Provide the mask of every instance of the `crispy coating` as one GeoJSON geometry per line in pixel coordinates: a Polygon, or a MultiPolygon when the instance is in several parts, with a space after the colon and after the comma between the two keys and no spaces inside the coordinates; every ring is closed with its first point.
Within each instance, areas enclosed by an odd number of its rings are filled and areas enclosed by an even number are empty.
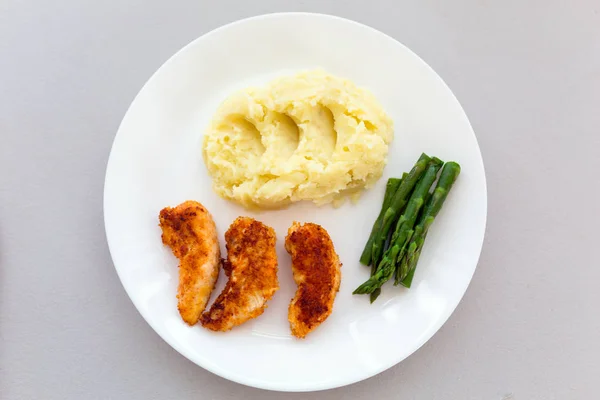
{"type": "Polygon", "coordinates": [[[202,315],[201,322],[204,327],[216,331],[226,331],[262,314],[266,307],[266,303],[279,288],[277,275],[278,267],[275,247],[276,237],[274,230],[260,222],[248,217],[239,217],[234,221],[225,235],[227,251],[227,260],[223,264],[225,272],[229,279],[225,287],[208,311],[202,315]]]}
{"type": "Polygon", "coordinates": [[[326,230],[317,224],[309,223],[302,225],[295,221],[288,231],[285,246],[292,259],[292,267],[294,279],[298,286],[296,293],[289,306],[288,318],[293,336],[303,338],[321,324],[331,314],[335,298],[340,286],[341,278],[341,264],[330,237],[326,230]]]}
{"type": "Polygon", "coordinates": [[[205,308],[218,277],[220,262],[220,251],[215,224],[210,213],[199,203],[195,201],[187,201],[174,208],[166,207],[160,211],[159,220],[162,231],[162,240],[164,244],[170,246],[174,255],[180,260],[179,268],[178,307],[181,316],[186,323],[190,325],[196,324],[205,308]]]}

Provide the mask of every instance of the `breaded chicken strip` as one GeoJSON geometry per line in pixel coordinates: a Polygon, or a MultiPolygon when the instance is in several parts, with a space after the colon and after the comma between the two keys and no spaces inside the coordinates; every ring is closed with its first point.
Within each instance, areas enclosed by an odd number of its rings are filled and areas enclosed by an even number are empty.
{"type": "Polygon", "coordinates": [[[199,203],[195,201],[187,201],[174,208],[166,207],[160,211],[159,220],[162,231],[162,242],[171,248],[173,253],[180,261],[179,269],[178,308],[181,316],[186,323],[190,325],[196,324],[205,308],[218,277],[220,262],[220,251],[215,224],[210,213],[199,203]]]}
{"type": "Polygon", "coordinates": [[[228,254],[223,266],[229,281],[208,312],[204,313],[201,319],[202,326],[215,331],[226,331],[262,314],[266,307],[266,303],[279,288],[277,275],[278,267],[275,248],[276,236],[273,229],[256,220],[246,217],[239,217],[234,221],[225,235],[228,254]]]}
{"type": "Polygon", "coordinates": [[[296,293],[289,306],[288,318],[293,336],[303,338],[318,326],[331,314],[335,298],[340,286],[341,276],[341,264],[329,235],[325,229],[313,223],[300,224],[295,221],[288,231],[285,246],[292,259],[292,267],[294,279],[298,286],[296,293]]]}

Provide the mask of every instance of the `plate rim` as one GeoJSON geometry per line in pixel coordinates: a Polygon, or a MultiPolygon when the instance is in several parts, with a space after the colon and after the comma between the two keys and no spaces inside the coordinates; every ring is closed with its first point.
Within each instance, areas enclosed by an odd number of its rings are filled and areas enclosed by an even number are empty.
{"type": "Polygon", "coordinates": [[[416,53],[400,41],[381,31],[363,23],[350,19],[330,14],[310,12],[273,12],[248,17],[232,21],[209,31],[192,40],[174,53],[147,79],[136,94],[125,112],[114,136],[106,166],[103,191],[103,216],[105,235],[112,263],[121,284],[135,308],[145,321],[161,339],[189,361],[211,373],[233,382],[247,386],[265,390],[284,392],[306,392],[319,391],[338,388],[366,380],[387,370],[407,359],[414,354],[437,333],[457,309],[470,285],[479,264],[487,230],[488,202],[487,178],[481,150],[477,137],[470,121],[462,105],[452,90],[435,70],[416,53]],[[475,266],[467,284],[458,299],[456,305],[440,318],[434,329],[430,330],[431,334],[422,335],[421,340],[407,356],[401,356],[396,360],[373,371],[369,371],[360,378],[336,379],[327,384],[316,384],[307,383],[301,386],[285,387],[275,385],[249,378],[245,379],[237,375],[230,374],[226,371],[203,363],[188,356],[177,343],[171,341],[162,334],[160,329],[143,314],[136,301],[123,282],[122,276],[114,261],[113,248],[108,232],[107,213],[107,190],[111,161],[114,157],[115,149],[119,134],[122,130],[125,119],[138,100],[139,96],[155,77],[170,65],[176,57],[198,42],[206,40],[216,33],[247,22],[275,18],[284,18],[290,16],[301,16],[313,18],[323,18],[335,20],[354,25],[369,30],[387,40],[391,40],[414,56],[449,92],[460,108],[471,131],[479,152],[479,161],[482,171],[484,189],[483,194],[484,205],[483,232],[480,243],[475,266]]]}

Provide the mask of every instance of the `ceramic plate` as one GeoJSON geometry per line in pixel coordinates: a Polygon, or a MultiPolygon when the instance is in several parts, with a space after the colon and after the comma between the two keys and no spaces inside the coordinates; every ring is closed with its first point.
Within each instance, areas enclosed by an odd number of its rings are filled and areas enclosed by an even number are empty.
{"type": "MultiPolygon", "coordinates": [[[[347,20],[326,15],[286,13],[261,16],[233,23],[206,34],[179,51],[152,76],[131,104],[116,135],[107,168],[104,197],[105,228],[112,258],[124,288],[143,317],[166,342],[191,361],[220,376],[249,386],[282,391],[308,391],[338,387],[368,378],[400,362],[424,344],[443,325],[462,298],[477,265],[485,230],[487,201],[484,168],[475,135],[460,104],[439,76],[422,60],[399,42],[369,27],[347,20]],[[337,209],[297,203],[285,210],[254,213],[222,199],[214,193],[200,152],[204,131],[220,102],[233,91],[255,84],[263,84],[276,77],[316,67],[351,80],[373,92],[395,122],[395,136],[383,178],[354,205],[348,203],[337,209]],[[281,287],[262,316],[226,333],[214,333],[199,326],[189,327],[181,319],[176,308],[177,260],[161,242],[158,215],[163,206],[174,206],[190,198],[203,203],[214,216],[224,252],[223,235],[233,220],[240,215],[252,216],[275,228],[278,237],[279,277],[281,287]],[[386,179],[409,170],[422,152],[461,163],[462,172],[430,232],[410,291],[387,284],[379,300],[369,305],[368,296],[352,296],[352,290],[369,277],[369,268],[359,265],[359,256],[381,206],[386,179]],[[289,257],[284,248],[285,233],[294,220],[319,223],[329,231],[343,264],[342,281],[331,317],[303,341],[291,337],[286,310],[295,290],[289,257]]],[[[226,280],[222,272],[212,299],[216,297],[226,280]]]]}

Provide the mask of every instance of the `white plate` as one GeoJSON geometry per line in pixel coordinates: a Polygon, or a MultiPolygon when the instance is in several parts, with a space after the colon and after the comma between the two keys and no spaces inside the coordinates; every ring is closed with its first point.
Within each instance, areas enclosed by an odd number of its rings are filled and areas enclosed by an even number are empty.
{"type": "MultiPolygon", "coordinates": [[[[442,326],[462,298],[476,267],[484,236],[487,203],[485,175],[478,144],[468,120],[456,98],[435,72],[406,47],[376,30],[351,21],[324,15],[287,13],[255,17],[224,26],[192,42],[163,65],[144,86],[128,110],[115,139],[107,169],[104,198],[105,227],[112,258],[124,287],[142,316],[162,338],[183,355],[209,371],[239,383],[272,390],[304,391],[334,388],[365,379],[395,365],[419,348],[442,326]],[[266,82],[275,76],[317,67],[371,89],[395,122],[395,135],[384,176],[355,206],[348,204],[338,209],[298,203],[286,210],[255,214],[215,196],[200,153],[203,132],[218,104],[234,90],[266,82]],[[213,333],[198,326],[189,328],[181,319],[176,309],[177,261],[161,241],[157,218],[160,209],[190,199],[199,200],[213,213],[220,237],[238,215],[250,215],[275,228],[278,236],[279,276],[281,287],[261,317],[227,333],[213,333]],[[369,269],[359,264],[358,259],[381,205],[386,178],[409,170],[422,152],[460,163],[463,171],[429,234],[411,290],[385,285],[382,296],[371,306],[367,296],[354,296],[350,293],[369,276],[369,269]],[[328,230],[343,263],[342,282],[331,317],[303,341],[291,337],[287,320],[287,306],[295,291],[289,257],[283,247],[285,233],[293,220],[318,222],[328,230]]],[[[222,274],[214,298],[226,280],[222,274]]]]}

